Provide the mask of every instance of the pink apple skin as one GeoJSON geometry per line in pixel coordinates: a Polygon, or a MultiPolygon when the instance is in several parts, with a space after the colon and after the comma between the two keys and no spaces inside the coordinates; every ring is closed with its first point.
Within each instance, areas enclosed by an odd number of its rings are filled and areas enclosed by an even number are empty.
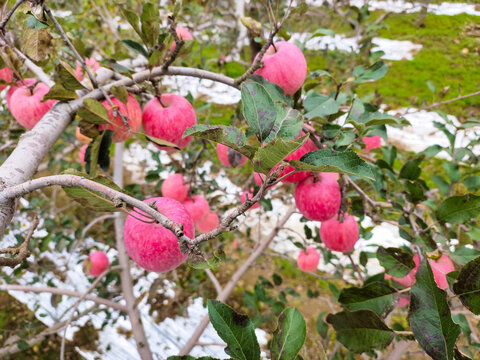
{"type": "Polygon", "coordinates": [[[297,185],[294,194],[295,202],[298,209],[303,216],[310,220],[323,221],[327,220],[337,215],[341,204],[341,194],[340,187],[336,181],[332,181],[330,177],[327,176],[325,181],[320,173],[317,177],[321,178],[317,181],[314,176],[309,176],[297,185]]]}
{"type": "Polygon", "coordinates": [[[207,201],[204,197],[198,195],[194,195],[191,199],[189,198],[186,199],[183,204],[187,212],[189,213],[195,224],[202,222],[207,216],[210,212],[209,205],[207,201]]]}
{"type": "Polygon", "coordinates": [[[224,166],[229,167],[238,167],[243,166],[247,162],[248,158],[242,154],[238,152],[223,144],[217,143],[217,154],[220,161],[224,166]]]}
{"type": "MultiPolygon", "coordinates": [[[[162,139],[175,144],[182,149],[190,143],[192,139],[191,136],[183,138],[183,134],[187,128],[195,125],[197,121],[195,112],[191,104],[182,96],[174,94],[161,94],[161,102],[165,107],[162,106],[157,98],[153,98],[145,105],[143,113],[143,125],[145,134],[157,138],[162,139]]],[[[156,145],[160,149],[168,151],[174,151],[177,149],[170,147],[163,147],[156,145]]]]}
{"type": "Polygon", "coordinates": [[[110,98],[113,104],[118,107],[120,113],[129,118],[127,121],[130,127],[130,132],[123,123],[121,117],[117,115],[117,117],[113,120],[113,109],[106,99],[102,103],[108,111],[109,119],[114,123],[110,124],[103,124],[99,125],[99,130],[103,130],[106,129],[114,131],[112,138],[112,142],[116,143],[125,141],[133,136],[140,131],[142,120],[142,109],[135,97],[129,94],[126,105],[118,99],[112,96],[110,98]]]}
{"type": "Polygon", "coordinates": [[[381,147],[381,137],[379,136],[372,136],[368,137],[363,137],[362,140],[365,144],[366,146],[364,150],[368,152],[369,151],[372,149],[381,147]]]}
{"type": "MultiPolygon", "coordinates": [[[[124,231],[124,241],[127,252],[133,261],[141,267],[149,271],[160,272],[166,272],[175,269],[186,260],[187,255],[182,253],[178,244],[177,238],[172,232],[161,225],[157,224],[143,222],[132,216],[128,216],[125,222],[124,231]]],[[[182,224],[185,235],[191,238],[195,235],[193,220],[181,203],[173,199],[161,197],[147,199],[143,202],[155,202],[158,211],[172,221],[182,224]]],[[[136,213],[135,217],[147,219],[142,215],[136,213]]]]}
{"type": "MultiPolygon", "coordinates": [[[[0,69],[0,79],[5,81],[9,83],[12,82],[13,78],[13,73],[9,68],[5,67],[5,68],[0,69]]],[[[7,86],[8,85],[0,85],[0,91],[4,90],[7,86]]]]}
{"type": "MultiPolygon", "coordinates": [[[[100,68],[100,64],[92,57],[90,58],[85,58],[85,63],[89,69],[90,70],[94,72],[100,68]]],[[[77,61],[76,63],[76,67],[74,71],[75,76],[76,76],[79,81],[83,81],[84,77],[83,70],[81,66],[77,61]]]]}
{"type": "MultiPolygon", "coordinates": [[[[308,139],[304,145],[288,156],[284,160],[288,161],[289,160],[298,160],[307,153],[318,150],[318,149],[312,140],[308,139]]],[[[301,181],[308,177],[312,173],[309,171],[300,171],[288,176],[281,181],[284,183],[296,183],[301,181]]],[[[290,166],[286,166],[280,176],[281,177],[295,170],[290,166]]],[[[302,131],[299,137],[306,135],[302,131]]]]}
{"type": "Polygon", "coordinates": [[[45,84],[40,82],[31,90],[26,86],[22,86],[15,89],[8,102],[9,109],[14,118],[23,126],[28,129],[31,130],[40,120],[53,106],[58,100],[49,100],[42,102],[43,96],[49,92],[49,87],[45,84]]]}
{"type": "Polygon", "coordinates": [[[308,247],[306,250],[301,250],[298,256],[297,260],[297,264],[301,271],[306,272],[312,272],[316,270],[318,266],[320,258],[320,254],[318,252],[315,248],[308,247]]]}
{"type": "Polygon", "coordinates": [[[342,223],[334,217],[321,223],[320,232],[320,236],[322,241],[328,249],[341,252],[349,252],[353,249],[359,237],[359,227],[354,217],[347,214],[345,214],[343,223],[342,223]]]}
{"type": "Polygon", "coordinates": [[[276,52],[273,46],[270,46],[262,59],[264,66],[261,68],[255,71],[255,73],[263,77],[270,82],[274,83],[281,87],[287,95],[292,95],[300,89],[305,81],[307,70],[307,64],[304,56],[302,52],[295,44],[284,41],[275,43],[276,52]]]}
{"type": "Polygon", "coordinates": [[[187,198],[190,187],[186,182],[181,174],[172,174],[164,180],[161,187],[162,195],[165,197],[174,199],[182,203],[187,198]]]}
{"type": "MultiPolygon", "coordinates": [[[[176,30],[177,36],[182,40],[192,40],[193,38],[192,34],[190,32],[187,28],[181,27],[177,27],[176,30]]],[[[170,51],[173,51],[175,49],[176,43],[177,42],[173,41],[169,48],[170,51]]]]}
{"type": "Polygon", "coordinates": [[[81,164],[86,164],[85,157],[86,151],[88,147],[88,145],[85,145],[81,147],[78,154],[79,158],[81,164]]]}
{"type": "Polygon", "coordinates": [[[255,183],[259,186],[262,186],[264,179],[265,181],[266,176],[263,174],[255,172],[254,175],[254,179],[255,183]]]}
{"type": "Polygon", "coordinates": [[[104,252],[100,251],[96,251],[89,255],[90,265],[91,266],[90,271],[90,276],[92,276],[96,277],[100,275],[108,268],[109,264],[109,260],[107,256],[104,252]]]}
{"type": "Polygon", "coordinates": [[[219,219],[218,215],[214,212],[211,211],[204,219],[196,224],[196,227],[199,232],[203,233],[207,233],[211,231],[216,228],[219,224],[219,219]]]}
{"type": "MultiPolygon", "coordinates": [[[[242,193],[241,198],[241,202],[243,205],[247,199],[247,195],[249,200],[250,199],[253,198],[253,189],[249,189],[251,190],[244,190],[242,193]]],[[[254,204],[249,208],[251,209],[255,209],[260,207],[260,205],[258,202],[254,204]]]]}
{"type": "Polygon", "coordinates": [[[454,265],[447,255],[443,254],[439,259],[435,260],[430,260],[430,265],[432,269],[433,275],[438,287],[443,290],[448,289],[448,282],[446,278],[447,274],[455,270],[454,265]]]}
{"type": "Polygon", "coordinates": [[[6,97],[7,105],[10,109],[10,101],[11,97],[16,90],[20,87],[24,86],[29,86],[33,85],[36,81],[36,79],[34,78],[27,78],[22,80],[24,81],[17,81],[17,86],[11,86],[7,93],[6,97]]]}
{"type": "Polygon", "coordinates": [[[400,296],[399,300],[398,301],[397,306],[398,308],[402,308],[406,306],[410,303],[410,296],[408,295],[406,296],[400,296]]]}
{"type": "Polygon", "coordinates": [[[393,277],[387,274],[384,275],[385,279],[391,279],[405,287],[409,287],[413,285],[416,281],[416,274],[419,264],[419,258],[416,254],[413,258],[414,262],[416,266],[404,277],[400,278],[393,277]]]}

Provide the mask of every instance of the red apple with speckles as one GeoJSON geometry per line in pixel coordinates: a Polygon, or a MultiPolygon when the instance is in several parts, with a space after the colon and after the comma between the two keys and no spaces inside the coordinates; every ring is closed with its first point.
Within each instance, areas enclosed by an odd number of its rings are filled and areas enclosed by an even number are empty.
{"type": "MultiPolygon", "coordinates": [[[[135,216],[128,216],[125,222],[124,231],[124,240],[126,251],[134,262],[141,267],[147,270],[157,272],[166,272],[175,269],[186,260],[187,256],[181,252],[176,236],[169,230],[159,224],[142,222],[138,219],[147,220],[146,216],[136,213],[135,216]]],[[[195,234],[193,221],[189,214],[181,203],[173,199],[161,197],[146,199],[144,202],[150,203],[154,202],[158,211],[172,221],[182,224],[185,235],[190,238],[193,238],[195,234]]]]}
{"type": "Polygon", "coordinates": [[[320,236],[322,241],[328,249],[341,252],[347,252],[352,251],[359,237],[359,227],[354,217],[347,214],[344,214],[343,222],[341,222],[335,217],[321,223],[320,232],[320,236]]]}
{"type": "Polygon", "coordinates": [[[85,145],[81,147],[78,154],[79,159],[81,164],[86,164],[85,157],[86,151],[88,147],[88,145],[85,145]]]}
{"type": "Polygon", "coordinates": [[[219,224],[219,219],[218,215],[214,212],[210,211],[206,217],[201,221],[195,224],[198,231],[202,233],[206,233],[211,231],[216,228],[219,224]]]}
{"type": "MultiPolygon", "coordinates": [[[[0,80],[3,80],[8,83],[12,82],[13,78],[13,73],[9,68],[5,67],[5,68],[0,69],[0,80]]],[[[0,85],[0,91],[4,90],[7,86],[8,85],[0,85]]]]}
{"type": "Polygon", "coordinates": [[[164,180],[161,187],[162,195],[166,197],[174,199],[180,202],[184,202],[188,195],[190,187],[186,182],[181,174],[172,174],[164,180]]]}
{"type": "MultiPolygon", "coordinates": [[[[249,200],[253,198],[253,189],[249,189],[251,190],[244,190],[241,195],[241,201],[242,205],[247,200],[247,196],[249,200]]],[[[260,207],[260,204],[257,202],[250,207],[250,209],[255,209],[260,207]]]]}
{"type": "MultiPolygon", "coordinates": [[[[183,134],[187,128],[195,125],[197,121],[195,112],[191,104],[182,96],[174,94],[162,94],[160,99],[161,103],[156,97],[150,100],[145,106],[143,112],[143,125],[145,134],[157,138],[173,143],[182,149],[190,143],[193,138],[190,136],[183,138],[183,134]]],[[[168,151],[175,151],[175,148],[155,145],[159,148],[168,151]]]]}
{"type": "Polygon", "coordinates": [[[50,89],[46,84],[40,82],[30,89],[26,84],[13,89],[13,93],[8,98],[7,104],[12,115],[21,125],[28,129],[32,129],[49,110],[53,107],[57,100],[49,100],[42,102],[44,95],[48,93],[50,89]]]}
{"type": "Polygon", "coordinates": [[[118,107],[118,110],[123,116],[128,117],[127,122],[129,124],[130,130],[125,126],[120,116],[118,114],[114,120],[113,117],[113,111],[112,107],[106,99],[102,103],[108,111],[108,114],[111,124],[103,124],[99,125],[99,130],[103,130],[106,129],[114,131],[112,138],[112,142],[116,143],[124,141],[134,136],[140,130],[142,122],[142,109],[136,98],[129,93],[126,105],[118,99],[112,96],[110,98],[114,106],[118,107]]]}
{"type": "Polygon", "coordinates": [[[238,167],[242,166],[247,162],[248,158],[242,154],[225,145],[218,143],[217,146],[217,154],[220,161],[224,166],[231,167],[238,167]]]}
{"type": "Polygon", "coordinates": [[[371,136],[367,137],[363,137],[362,140],[365,144],[366,145],[364,150],[368,152],[369,151],[372,149],[381,147],[381,137],[379,136],[371,136]]]}
{"type": "Polygon", "coordinates": [[[109,264],[109,260],[107,256],[104,252],[100,251],[95,251],[89,255],[89,260],[88,258],[89,265],[88,265],[90,269],[89,275],[92,276],[96,277],[100,275],[108,268],[109,264]]]}
{"type": "Polygon", "coordinates": [[[265,65],[261,68],[255,71],[255,73],[263,77],[270,82],[274,83],[282,88],[287,95],[292,95],[300,89],[305,81],[307,70],[307,65],[306,60],[301,50],[295,44],[284,41],[273,44],[276,46],[270,46],[261,60],[265,65]]]}
{"type": "Polygon", "coordinates": [[[8,108],[10,108],[11,105],[10,102],[11,97],[16,90],[20,87],[25,86],[29,86],[33,85],[36,81],[36,79],[34,78],[25,78],[27,79],[23,79],[23,81],[17,81],[17,85],[15,86],[11,86],[7,93],[6,98],[8,108]]]}
{"type": "Polygon", "coordinates": [[[315,271],[318,267],[319,262],[320,258],[320,254],[318,252],[315,248],[308,247],[306,250],[301,250],[298,256],[297,260],[297,264],[301,271],[306,272],[311,272],[315,271]]]}
{"type": "Polygon", "coordinates": [[[315,176],[309,176],[297,185],[294,194],[295,202],[298,209],[303,216],[310,220],[321,221],[327,220],[337,215],[341,204],[341,191],[338,183],[333,175],[335,173],[320,173],[315,176]]]}
{"type": "MultiPolygon", "coordinates": [[[[193,40],[193,36],[192,35],[188,29],[184,27],[177,27],[176,30],[177,35],[179,39],[188,40],[193,40]]],[[[173,41],[169,48],[170,51],[173,51],[175,49],[176,43],[177,42],[173,41]]]]}
{"type": "Polygon", "coordinates": [[[195,224],[202,222],[210,212],[209,204],[205,198],[201,196],[197,195],[193,195],[192,198],[187,198],[184,202],[184,206],[188,213],[189,213],[195,224]]]}

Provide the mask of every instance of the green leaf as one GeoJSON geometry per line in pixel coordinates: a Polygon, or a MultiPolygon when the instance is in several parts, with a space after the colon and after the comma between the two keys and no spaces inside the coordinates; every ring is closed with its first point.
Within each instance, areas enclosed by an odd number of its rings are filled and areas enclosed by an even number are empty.
{"type": "Polygon", "coordinates": [[[294,360],[301,349],[306,339],[306,323],[301,313],[296,308],[286,308],[279,317],[277,328],[273,334],[273,338],[270,347],[272,360],[294,360]]]}
{"type": "Polygon", "coordinates": [[[299,134],[302,128],[303,124],[302,117],[299,111],[286,107],[282,104],[276,104],[276,109],[277,115],[275,123],[270,133],[265,142],[270,142],[273,138],[277,137],[286,140],[294,140],[299,134]]]}
{"type": "Polygon", "coordinates": [[[416,274],[416,282],[411,289],[411,299],[409,311],[409,322],[415,338],[428,355],[437,360],[453,360],[453,349],[457,338],[460,333],[460,327],[453,322],[447,300],[447,294],[437,286],[430,266],[427,260],[421,262],[416,274]]]}
{"type": "Polygon", "coordinates": [[[468,262],[480,256],[480,251],[476,249],[467,247],[465,246],[459,246],[461,247],[457,247],[453,253],[450,253],[450,258],[460,265],[464,265],[468,262]]]}
{"type": "Polygon", "coordinates": [[[321,313],[320,313],[317,319],[316,324],[316,329],[319,334],[322,338],[326,338],[328,333],[328,330],[329,328],[327,324],[324,320],[324,317],[326,313],[325,311],[321,313]]]}
{"type": "Polygon", "coordinates": [[[237,128],[232,126],[198,124],[186,129],[182,137],[192,136],[209,140],[225,145],[241,153],[251,159],[254,155],[256,151],[256,148],[247,144],[247,139],[244,133],[237,128]]]}
{"type": "Polygon", "coordinates": [[[51,36],[47,29],[34,30],[28,27],[24,29],[22,39],[22,43],[26,56],[37,62],[45,60],[48,56],[53,47],[51,44],[51,36]]]}
{"type": "Polygon", "coordinates": [[[316,30],[311,34],[310,39],[320,36],[333,36],[335,35],[334,31],[329,29],[320,28],[316,30]]]}
{"type": "Polygon", "coordinates": [[[384,77],[388,71],[388,67],[381,61],[374,64],[368,68],[366,70],[363,65],[355,67],[353,74],[355,78],[354,83],[362,83],[370,81],[375,81],[380,79],[384,77]]]}
{"type": "Polygon", "coordinates": [[[124,16],[135,31],[143,40],[143,35],[141,32],[139,25],[139,20],[138,15],[134,12],[130,10],[123,8],[122,7],[122,12],[124,16]]]}
{"type": "Polygon", "coordinates": [[[339,111],[341,104],[336,100],[332,97],[327,96],[313,92],[310,92],[307,96],[304,102],[305,110],[306,112],[304,116],[309,119],[316,117],[320,117],[324,118],[339,111]]]}
{"type": "Polygon", "coordinates": [[[275,138],[264,146],[258,149],[254,156],[252,161],[256,172],[262,173],[268,175],[273,168],[286,157],[302,146],[308,140],[309,134],[292,141],[286,141],[280,138],[275,138]]]}
{"type": "Polygon", "coordinates": [[[150,47],[154,47],[157,43],[160,31],[159,24],[159,18],[160,20],[159,12],[155,5],[151,3],[144,3],[143,6],[142,13],[140,17],[141,25],[141,30],[142,38],[145,44],[150,47]]]}
{"type": "Polygon", "coordinates": [[[415,180],[420,176],[421,172],[421,170],[419,166],[422,161],[423,161],[423,157],[419,157],[409,161],[404,164],[400,171],[399,177],[405,179],[411,180],[415,180]]]}
{"type": "Polygon", "coordinates": [[[96,176],[97,170],[97,163],[104,171],[108,171],[110,164],[110,156],[109,149],[112,141],[112,137],[113,131],[109,130],[106,130],[99,133],[88,146],[85,153],[85,159],[86,163],[85,167],[87,172],[92,176],[96,176]]]}
{"type": "Polygon", "coordinates": [[[232,308],[216,300],[208,300],[208,310],[210,321],[217,332],[221,339],[227,343],[226,353],[235,359],[244,360],[260,360],[260,348],[255,333],[253,324],[247,316],[236,313],[232,308]]]}
{"type": "Polygon", "coordinates": [[[245,82],[254,82],[259,84],[263,86],[270,96],[275,103],[280,102],[291,107],[294,105],[292,99],[287,96],[284,92],[282,88],[275,84],[270,82],[263,77],[259,75],[253,75],[245,82]]]}
{"type": "Polygon", "coordinates": [[[90,123],[97,124],[106,124],[111,123],[108,114],[108,110],[98,101],[94,99],[90,98],[85,98],[82,103],[84,107],[78,110],[78,114],[81,118],[90,123]]]}
{"type": "Polygon", "coordinates": [[[22,351],[29,349],[30,347],[27,342],[23,339],[20,339],[17,343],[18,348],[22,351]]]}
{"type": "Polygon", "coordinates": [[[345,311],[327,316],[327,322],[331,324],[335,329],[338,341],[350,350],[359,353],[367,351],[378,350],[385,348],[392,342],[395,333],[389,328],[375,312],[368,310],[353,311],[355,312],[345,311]]]}
{"type": "MultiPolygon", "coordinates": [[[[63,186],[62,188],[68,196],[86,208],[96,211],[115,212],[120,210],[120,208],[115,206],[110,199],[99,193],[80,187],[67,187],[63,186]]],[[[118,191],[123,191],[109,178],[104,176],[90,177],[86,174],[72,169],[68,169],[61,174],[74,175],[89,179],[96,182],[118,191]]]]}
{"type": "Polygon", "coordinates": [[[322,149],[305,154],[300,160],[291,160],[290,163],[295,170],[306,171],[334,172],[357,176],[374,180],[373,174],[368,165],[352,150],[342,151],[334,151],[327,149],[322,149]]]}
{"type": "Polygon", "coordinates": [[[175,144],[162,139],[157,138],[149,135],[144,134],[144,135],[148,142],[149,141],[159,146],[171,147],[176,149],[179,150],[181,149],[175,144]]]}
{"type": "Polygon", "coordinates": [[[436,212],[437,218],[440,222],[446,222],[454,224],[457,223],[464,223],[472,220],[476,220],[480,214],[480,196],[476,196],[468,193],[467,195],[451,197],[442,202],[439,206],[436,212]]]}
{"type": "Polygon", "coordinates": [[[59,63],[56,67],[56,71],[59,77],[59,80],[61,84],[65,89],[73,91],[76,90],[81,90],[86,88],[79,82],[76,76],[72,67],[65,61],[60,59],[59,63]]]}
{"type": "Polygon", "coordinates": [[[28,16],[27,19],[25,21],[26,26],[37,31],[48,27],[48,23],[41,21],[34,16],[30,11],[27,12],[28,16]]]}
{"type": "Polygon", "coordinates": [[[147,58],[149,57],[148,53],[145,49],[143,45],[135,41],[126,39],[128,40],[122,40],[122,41],[127,47],[131,49],[137,53],[142,55],[146,57],[147,58]]]}
{"type": "Polygon", "coordinates": [[[461,270],[457,279],[453,286],[453,290],[456,295],[458,295],[463,305],[474,314],[479,315],[480,313],[480,257],[478,257],[473,260],[469,261],[461,270]]]}
{"type": "Polygon", "coordinates": [[[128,93],[127,89],[123,86],[113,86],[110,88],[110,92],[119,100],[126,105],[128,100],[128,93]]]}
{"type": "Polygon", "coordinates": [[[399,248],[395,248],[391,247],[387,248],[380,246],[377,251],[376,256],[379,261],[381,266],[385,268],[385,272],[390,275],[394,277],[400,278],[404,277],[415,267],[415,263],[411,254],[399,248]]]}
{"type": "Polygon", "coordinates": [[[55,100],[63,101],[67,101],[75,99],[78,97],[75,91],[65,89],[61,84],[57,83],[55,83],[50,89],[48,93],[44,95],[43,100],[44,101],[52,99],[55,100]]]}
{"type": "Polygon", "coordinates": [[[244,82],[241,86],[241,96],[243,107],[243,114],[247,122],[257,136],[260,142],[263,142],[269,135],[275,123],[277,116],[275,107],[272,99],[266,89],[258,83],[251,81],[253,82],[244,82]]]}
{"type": "Polygon", "coordinates": [[[384,282],[373,282],[361,287],[350,287],[342,290],[338,299],[342,306],[351,311],[360,310],[369,310],[373,311],[381,317],[383,318],[395,308],[395,300],[394,296],[397,291],[384,282]]]}

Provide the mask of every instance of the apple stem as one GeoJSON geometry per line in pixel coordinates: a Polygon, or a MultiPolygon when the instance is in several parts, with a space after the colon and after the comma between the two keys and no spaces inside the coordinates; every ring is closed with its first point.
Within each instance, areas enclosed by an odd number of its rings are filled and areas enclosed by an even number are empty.
{"type": "Polygon", "coordinates": [[[275,53],[278,51],[273,41],[272,44],[271,44],[274,49],[275,53]]]}

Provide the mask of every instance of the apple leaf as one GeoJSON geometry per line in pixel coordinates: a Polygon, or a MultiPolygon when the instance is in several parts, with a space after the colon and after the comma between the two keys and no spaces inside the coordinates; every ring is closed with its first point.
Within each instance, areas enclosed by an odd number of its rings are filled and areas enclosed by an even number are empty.
{"type": "Polygon", "coordinates": [[[387,248],[380,246],[377,251],[376,256],[380,263],[380,265],[384,267],[386,273],[392,276],[399,278],[405,277],[415,266],[415,262],[413,260],[413,256],[409,253],[405,251],[400,248],[395,248],[391,247],[387,248]]]}
{"type": "Polygon", "coordinates": [[[83,100],[83,108],[79,109],[77,113],[79,117],[80,117],[86,121],[95,124],[106,124],[111,122],[108,115],[108,110],[98,101],[91,98],[87,98],[83,100]]]}
{"type": "Polygon", "coordinates": [[[467,221],[478,219],[480,212],[480,197],[472,194],[466,194],[468,195],[450,197],[441,203],[437,209],[436,214],[438,220],[443,223],[447,222],[452,224],[469,222],[467,221]]]}
{"type": "Polygon", "coordinates": [[[73,91],[77,90],[81,90],[85,88],[79,81],[75,75],[72,67],[65,61],[60,59],[59,63],[56,67],[56,72],[59,78],[59,81],[65,89],[73,91]]]}
{"type": "Polygon", "coordinates": [[[277,116],[273,127],[269,135],[264,141],[268,143],[276,137],[281,138],[285,140],[292,140],[296,138],[299,134],[302,128],[303,124],[302,117],[300,112],[292,108],[286,107],[282,104],[278,104],[274,107],[276,108],[277,116]]]}
{"type": "Polygon", "coordinates": [[[480,313],[480,257],[477,257],[466,264],[461,270],[456,281],[453,286],[453,290],[456,295],[458,295],[463,305],[474,314],[479,315],[480,313]]]}
{"type": "Polygon", "coordinates": [[[236,313],[232,308],[216,300],[208,300],[208,312],[210,321],[220,337],[227,345],[225,352],[237,360],[260,360],[260,348],[255,333],[254,327],[248,316],[236,313]]]}
{"type": "Polygon", "coordinates": [[[430,265],[427,260],[423,260],[420,264],[416,274],[416,282],[411,289],[411,298],[409,312],[409,322],[415,338],[428,355],[435,359],[453,360],[453,351],[456,340],[460,332],[460,327],[453,322],[447,300],[447,293],[437,287],[430,265]]]}
{"type": "Polygon", "coordinates": [[[280,314],[277,327],[273,335],[270,347],[272,360],[291,360],[296,359],[298,353],[304,345],[306,338],[306,323],[301,313],[296,308],[288,308],[280,314]]]}
{"type": "Polygon", "coordinates": [[[175,144],[162,139],[157,138],[149,135],[144,134],[144,135],[148,142],[149,141],[159,146],[166,147],[171,147],[177,149],[175,150],[180,150],[180,148],[175,144]]]}
{"type": "Polygon", "coordinates": [[[137,53],[142,55],[146,57],[147,59],[149,56],[149,55],[147,51],[142,44],[139,43],[133,40],[127,39],[126,40],[122,40],[122,44],[123,42],[127,47],[131,49],[137,53]]]}
{"type": "Polygon", "coordinates": [[[256,148],[247,144],[247,139],[244,133],[237,128],[232,126],[218,125],[197,124],[186,129],[182,137],[192,136],[209,140],[225,145],[241,153],[250,159],[252,159],[256,151],[256,148]]]}
{"type": "Polygon", "coordinates": [[[50,89],[48,93],[44,95],[42,101],[50,100],[50,99],[62,101],[67,101],[75,99],[78,97],[75,91],[65,89],[62,84],[56,83],[50,89]]]}
{"type": "Polygon", "coordinates": [[[395,296],[396,290],[394,289],[384,282],[375,281],[367,284],[362,287],[351,287],[343,289],[340,294],[338,300],[342,305],[345,308],[352,311],[359,310],[369,310],[373,311],[381,317],[383,318],[393,310],[395,306],[395,296]]]}
{"type": "MultiPolygon", "coordinates": [[[[86,208],[96,211],[115,212],[121,209],[113,204],[112,200],[99,193],[80,187],[75,186],[73,187],[67,187],[63,186],[62,188],[68,196],[86,208]]],[[[72,169],[68,169],[61,173],[64,174],[74,175],[83,177],[104,185],[118,191],[122,191],[111,179],[105,176],[90,177],[86,174],[72,169]]]]}
{"type": "Polygon", "coordinates": [[[252,81],[248,82],[248,81],[241,84],[241,95],[243,107],[243,114],[247,122],[257,136],[260,142],[263,142],[269,135],[275,123],[277,116],[275,106],[273,101],[265,87],[258,83],[252,81]]]}
{"type": "Polygon", "coordinates": [[[110,88],[110,92],[119,100],[126,105],[128,100],[128,92],[125,86],[113,86],[110,88]]]}
{"type": "Polygon", "coordinates": [[[142,32],[141,32],[139,24],[139,20],[138,15],[134,12],[128,9],[124,8],[121,7],[121,10],[124,16],[135,31],[144,41],[142,32]]]}
{"type": "Polygon", "coordinates": [[[39,30],[47,28],[50,25],[44,21],[42,21],[36,18],[31,11],[29,11],[27,12],[28,16],[25,21],[25,25],[28,27],[38,31],[39,30]]]}
{"type": "Polygon", "coordinates": [[[332,97],[312,92],[306,96],[304,104],[306,112],[304,116],[309,119],[320,117],[324,118],[330,115],[337,113],[340,109],[341,103],[332,97]]]}
{"type": "Polygon", "coordinates": [[[51,45],[51,36],[47,29],[34,30],[34,29],[27,27],[23,30],[22,42],[26,57],[27,56],[37,62],[47,59],[50,52],[53,48],[51,45]]]}
{"type": "Polygon", "coordinates": [[[374,64],[366,69],[363,65],[357,66],[353,71],[353,75],[355,78],[354,83],[361,83],[378,80],[382,78],[386,75],[388,68],[382,61],[379,61],[374,64]]]}
{"type": "Polygon", "coordinates": [[[307,153],[299,160],[293,160],[289,161],[291,166],[296,170],[300,171],[329,172],[334,172],[357,176],[374,180],[373,174],[367,163],[360,158],[353,150],[339,151],[334,151],[327,149],[322,149],[307,153]]]}
{"type": "Polygon", "coordinates": [[[154,4],[150,3],[144,3],[143,5],[142,12],[140,17],[141,25],[141,29],[142,39],[146,45],[150,47],[154,47],[157,43],[160,31],[159,22],[159,11],[154,4]]]}
{"type": "Polygon", "coordinates": [[[280,138],[275,138],[264,146],[258,149],[252,161],[256,172],[268,175],[273,168],[286,157],[302,146],[308,140],[309,134],[292,141],[286,141],[280,138]]]}
{"type": "Polygon", "coordinates": [[[329,314],[326,320],[334,327],[338,341],[351,351],[359,353],[367,351],[378,350],[385,348],[391,343],[394,337],[394,333],[382,320],[375,312],[368,310],[362,310],[350,312],[349,310],[334,314],[329,314]]]}
{"type": "Polygon", "coordinates": [[[279,86],[275,84],[270,82],[263,77],[259,75],[253,75],[245,82],[255,82],[263,86],[270,96],[274,103],[280,102],[288,106],[293,107],[293,100],[284,93],[283,89],[279,86]]]}
{"type": "Polygon", "coordinates": [[[97,163],[104,171],[108,171],[110,164],[110,156],[109,149],[112,141],[112,137],[113,131],[109,130],[102,131],[97,137],[96,136],[93,140],[88,146],[85,153],[85,159],[86,163],[85,167],[87,172],[92,176],[96,176],[97,170],[97,163]]]}

